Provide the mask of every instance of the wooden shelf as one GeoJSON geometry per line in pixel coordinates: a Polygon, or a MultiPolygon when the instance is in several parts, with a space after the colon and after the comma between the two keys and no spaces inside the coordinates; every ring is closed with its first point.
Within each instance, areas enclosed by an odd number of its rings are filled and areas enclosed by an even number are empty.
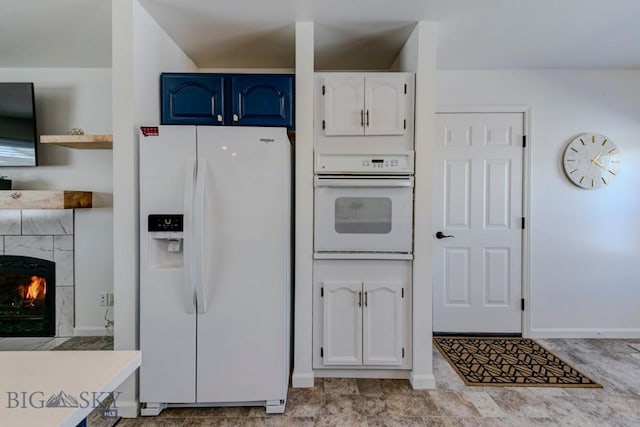
{"type": "Polygon", "coordinates": [[[112,149],[112,135],[40,135],[40,144],[52,144],[77,149],[112,149]]]}
{"type": "Polygon", "coordinates": [[[92,208],[92,203],[93,193],[85,191],[54,191],[22,190],[0,190],[0,209],[65,209],[92,208]]]}

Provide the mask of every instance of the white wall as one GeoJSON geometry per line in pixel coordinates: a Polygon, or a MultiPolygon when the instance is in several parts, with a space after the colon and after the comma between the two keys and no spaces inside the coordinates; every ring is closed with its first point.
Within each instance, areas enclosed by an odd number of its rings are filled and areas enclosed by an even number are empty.
{"type": "Polygon", "coordinates": [[[134,80],[134,98],[135,106],[134,111],[135,125],[160,124],[160,72],[197,72],[198,68],[191,60],[175,43],[139,3],[134,1],[134,27],[133,48],[134,60],[133,64],[134,80]]]}
{"type": "MultiPolygon", "coordinates": [[[[0,175],[6,175],[13,180],[13,188],[28,190],[81,190],[97,192],[94,202],[95,208],[75,210],[75,334],[105,334],[105,308],[97,306],[97,292],[113,290],[112,227],[112,150],[78,150],[61,147],[40,145],[38,149],[39,166],[23,168],[0,168],[0,175]]],[[[88,68],[76,69],[54,68],[2,68],[0,72],[0,82],[19,81],[34,82],[38,134],[64,134],[74,127],[82,128],[87,134],[110,134],[112,130],[111,99],[111,68],[88,68]]]]}
{"type": "MultiPolygon", "coordinates": [[[[139,241],[138,180],[138,160],[137,125],[159,123],[160,100],[159,95],[159,74],[163,71],[196,71],[196,66],[175,44],[136,0],[119,0],[113,2],[113,100],[114,158],[114,286],[115,293],[114,344],[116,349],[138,349],[139,260],[138,245],[139,241]]],[[[119,400],[119,414],[124,417],[137,416],[137,400],[136,379],[132,377],[118,390],[123,393],[119,400]]]]}
{"type": "Polygon", "coordinates": [[[310,22],[296,22],[296,78],[295,85],[296,101],[295,105],[296,129],[295,168],[295,251],[294,255],[295,271],[294,283],[295,287],[294,316],[293,328],[294,334],[294,368],[291,382],[294,387],[314,387],[314,378],[312,367],[312,338],[313,324],[311,307],[313,307],[312,289],[313,225],[313,136],[314,76],[314,24],[310,22]]]}
{"type": "Polygon", "coordinates": [[[413,277],[412,298],[412,329],[413,367],[410,376],[411,385],[416,389],[435,388],[435,380],[432,367],[432,269],[431,228],[433,176],[433,159],[435,128],[436,86],[437,34],[437,22],[419,22],[392,65],[393,70],[415,73],[416,96],[415,101],[415,188],[414,211],[414,235],[423,237],[414,239],[414,256],[412,268],[413,277]]]}
{"type": "Polygon", "coordinates": [[[531,130],[529,147],[531,163],[531,209],[529,221],[531,240],[530,267],[530,323],[532,337],[595,337],[640,337],[640,286],[640,199],[638,192],[640,183],[640,122],[640,71],[535,70],[531,71],[439,71],[438,76],[438,104],[443,105],[496,105],[515,104],[531,106],[531,130]],[[566,144],[574,137],[586,131],[604,134],[618,145],[622,154],[622,169],[616,181],[605,189],[583,190],[571,184],[564,175],[561,159],[566,144]]]}

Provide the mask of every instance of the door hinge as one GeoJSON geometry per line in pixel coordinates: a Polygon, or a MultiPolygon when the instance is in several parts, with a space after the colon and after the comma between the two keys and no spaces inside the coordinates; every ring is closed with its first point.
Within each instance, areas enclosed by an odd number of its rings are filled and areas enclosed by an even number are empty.
{"type": "Polygon", "coordinates": [[[323,357],[323,347],[321,347],[320,351],[320,355],[322,359],[323,357]]]}
{"type": "Polygon", "coordinates": [[[521,311],[525,311],[525,300],[523,297],[521,300],[521,311]]]}
{"type": "Polygon", "coordinates": [[[326,124],[325,120],[322,120],[322,129],[324,130],[326,126],[326,124]]]}
{"type": "Polygon", "coordinates": [[[324,289],[325,288],[321,287],[321,292],[320,294],[322,294],[319,296],[324,297],[324,289]]]}
{"type": "Polygon", "coordinates": [[[401,297],[404,298],[404,288],[401,288],[401,297]]]}
{"type": "Polygon", "coordinates": [[[322,94],[324,97],[325,93],[325,85],[322,85],[322,94]]]}
{"type": "Polygon", "coordinates": [[[523,148],[526,148],[527,144],[527,136],[525,135],[523,135],[523,148]]]}
{"type": "Polygon", "coordinates": [[[404,360],[405,356],[405,348],[402,348],[402,357],[404,360]]]}
{"type": "Polygon", "coordinates": [[[408,120],[404,119],[404,128],[406,131],[407,127],[407,121],[408,120]]]}
{"type": "Polygon", "coordinates": [[[525,217],[522,217],[521,220],[521,228],[524,229],[526,228],[526,224],[525,217]]]}
{"type": "Polygon", "coordinates": [[[404,94],[407,94],[407,85],[405,82],[404,87],[404,94]]]}

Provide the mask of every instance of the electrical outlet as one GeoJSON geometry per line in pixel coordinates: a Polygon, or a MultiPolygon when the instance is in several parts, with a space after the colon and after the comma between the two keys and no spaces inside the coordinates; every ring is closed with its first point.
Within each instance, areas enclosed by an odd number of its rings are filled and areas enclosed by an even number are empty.
{"type": "Polygon", "coordinates": [[[109,292],[99,292],[98,295],[98,305],[101,306],[108,306],[109,300],[109,292]]]}

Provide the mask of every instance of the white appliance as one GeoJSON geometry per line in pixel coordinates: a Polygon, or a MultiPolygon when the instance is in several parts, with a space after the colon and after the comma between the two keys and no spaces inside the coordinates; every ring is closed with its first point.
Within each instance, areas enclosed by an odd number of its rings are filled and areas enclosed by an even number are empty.
{"type": "Polygon", "coordinates": [[[315,176],[313,294],[313,368],[321,371],[320,376],[339,376],[372,377],[364,370],[406,370],[412,367],[411,348],[411,261],[413,257],[413,151],[368,154],[325,152],[315,153],[315,176]]]}
{"type": "Polygon", "coordinates": [[[316,154],[314,234],[315,258],[330,258],[353,257],[356,252],[360,258],[365,253],[370,257],[411,259],[412,249],[413,206],[413,157],[411,152],[402,154],[371,155],[351,154],[316,154]]]}
{"type": "Polygon", "coordinates": [[[156,415],[167,406],[216,406],[265,405],[267,413],[282,413],[286,404],[289,375],[290,313],[291,184],[290,145],[284,128],[254,128],[175,126],[150,126],[140,128],[140,347],[142,354],[139,391],[143,415],[156,415]]]}

